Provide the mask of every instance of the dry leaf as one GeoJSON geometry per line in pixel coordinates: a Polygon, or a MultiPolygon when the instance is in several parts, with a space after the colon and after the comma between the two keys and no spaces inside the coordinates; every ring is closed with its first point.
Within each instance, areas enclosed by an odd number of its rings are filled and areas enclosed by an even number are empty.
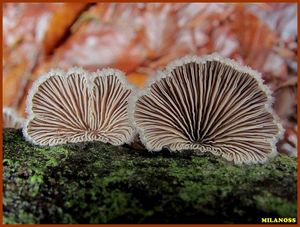
{"type": "Polygon", "coordinates": [[[43,42],[44,51],[45,55],[51,54],[54,50],[54,49],[64,37],[67,33],[70,27],[78,17],[81,13],[87,6],[89,4],[85,3],[65,3],[59,7],[52,17],[50,22],[49,22],[48,26],[43,42]]]}

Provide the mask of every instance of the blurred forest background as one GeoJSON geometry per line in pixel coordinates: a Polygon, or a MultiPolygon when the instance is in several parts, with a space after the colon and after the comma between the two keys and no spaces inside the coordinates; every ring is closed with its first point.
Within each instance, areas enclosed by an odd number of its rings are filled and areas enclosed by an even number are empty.
{"type": "Polygon", "coordinates": [[[92,4],[84,3],[6,3],[3,7],[3,107],[10,107],[16,110],[21,116],[25,116],[25,104],[27,94],[34,80],[51,68],[58,68],[67,69],[73,66],[80,66],[91,71],[104,67],[115,67],[124,71],[127,75],[130,82],[143,87],[145,80],[157,70],[164,67],[170,60],[189,54],[201,55],[217,52],[224,56],[232,58],[261,72],[265,81],[273,91],[275,99],[274,108],[281,119],[286,130],[284,137],[278,144],[279,152],[297,156],[297,3],[248,4],[198,3],[180,3],[176,4],[160,3],[101,3],[92,4]]]}

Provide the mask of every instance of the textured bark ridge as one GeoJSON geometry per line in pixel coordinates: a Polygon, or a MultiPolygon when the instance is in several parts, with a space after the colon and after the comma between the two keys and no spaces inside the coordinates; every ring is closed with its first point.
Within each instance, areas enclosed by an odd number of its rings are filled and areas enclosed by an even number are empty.
{"type": "Polygon", "coordinates": [[[208,153],[198,156],[192,155],[187,152],[176,154],[171,154],[166,151],[153,154],[146,152],[138,152],[126,147],[117,147],[99,142],[84,143],[51,147],[41,147],[32,145],[24,140],[20,130],[4,129],[3,134],[3,150],[4,154],[3,167],[4,188],[3,205],[4,223],[180,223],[260,223],[262,217],[296,217],[297,209],[296,201],[297,187],[297,159],[282,155],[277,156],[264,165],[259,164],[250,166],[237,166],[223,159],[208,153]]]}

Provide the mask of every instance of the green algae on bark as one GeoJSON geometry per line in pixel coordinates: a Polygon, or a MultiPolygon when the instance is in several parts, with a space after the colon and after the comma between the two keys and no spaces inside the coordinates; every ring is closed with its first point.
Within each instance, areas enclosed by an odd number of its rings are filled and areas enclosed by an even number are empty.
{"type": "Polygon", "coordinates": [[[160,153],[137,152],[127,147],[117,147],[99,142],[75,144],[51,147],[42,147],[31,145],[23,139],[20,130],[4,129],[3,134],[3,217],[4,223],[260,223],[262,218],[269,217],[296,217],[297,211],[297,163],[296,158],[280,155],[274,158],[266,165],[237,166],[211,154],[204,154],[200,156],[194,156],[188,153],[172,154],[165,151],[160,153]]]}

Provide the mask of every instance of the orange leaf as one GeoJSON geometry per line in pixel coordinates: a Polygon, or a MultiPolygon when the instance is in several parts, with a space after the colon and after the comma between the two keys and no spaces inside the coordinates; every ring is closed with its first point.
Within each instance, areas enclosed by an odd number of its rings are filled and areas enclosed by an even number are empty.
{"type": "Polygon", "coordinates": [[[127,75],[127,80],[131,83],[141,88],[144,87],[146,81],[148,77],[147,75],[135,72],[133,73],[131,73],[127,75]]]}
{"type": "Polygon", "coordinates": [[[78,17],[81,13],[87,6],[89,4],[85,3],[64,3],[54,14],[49,24],[43,41],[44,51],[45,55],[51,54],[52,53],[54,49],[61,41],[68,32],[70,27],[78,17]]]}

